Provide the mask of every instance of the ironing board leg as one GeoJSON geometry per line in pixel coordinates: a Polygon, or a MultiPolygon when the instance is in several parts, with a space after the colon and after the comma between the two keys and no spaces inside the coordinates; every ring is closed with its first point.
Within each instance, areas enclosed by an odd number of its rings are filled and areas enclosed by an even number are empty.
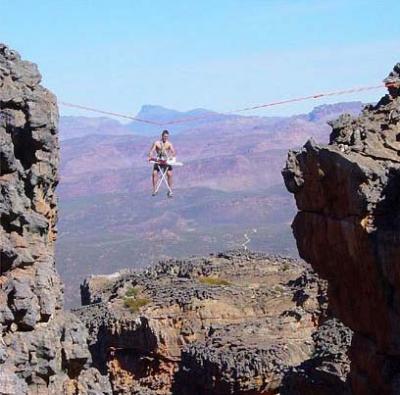
{"type": "Polygon", "coordinates": [[[166,178],[166,174],[167,174],[168,169],[167,167],[163,173],[163,170],[159,167],[161,166],[157,165],[160,173],[161,173],[161,177],[156,187],[155,192],[157,193],[163,181],[164,181],[169,191],[172,192],[171,188],[170,187],[166,178]]]}

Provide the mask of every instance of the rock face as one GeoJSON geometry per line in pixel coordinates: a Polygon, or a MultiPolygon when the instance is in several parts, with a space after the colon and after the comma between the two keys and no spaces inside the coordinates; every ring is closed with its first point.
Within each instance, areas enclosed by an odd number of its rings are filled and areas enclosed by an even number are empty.
{"type": "Polygon", "coordinates": [[[315,350],[314,334],[319,323],[327,318],[325,286],[302,262],[291,259],[234,251],[215,256],[163,262],[144,272],[123,272],[108,276],[93,276],[82,285],[83,302],[87,305],[74,311],[88,326],[91,337],[91,351],[99,369],[110,374],[114,394],[133,393],[196,395],[209,394],[276,394],[290,367],[298,366],[311,357],[315,350]]]}
{"type": "Polygon", "coordinates": [[[352,337],[352,331],[334,318],[325,321],[312,336],[315,344],[315,349],[311,358],[305,361],[298,366],[289,369],[284,378],[281,388],[281,395],[292,395],[296,394],[307,395],[350,395],[351,393],[349,384],[347,379],[350,369],[350,362],[347,354],[349,349],[352,337]]]}
{"type": "Polygon", "coordinates": [[[368,105],[357,119],[346,115],[331,123],[332,131],[329,146],[320,146],[309,140],[300,152],[289,152],[287,164],[283,174],[288,191],[294,193],[299,211],[293,223],[293,229],[301,257],[308,261],[319,274],[328,281],[328,292],[330,305],[337,317],[354,331],[350,354],[352,368],[350,374],[353,394],[400,394],[400,265],[400,84],[400,67],[398,63],[385,82],[389,84],[389,94],[384,96],[376,106],[368,105]]]}
{"type": "Polygon", "coordinates": [[[91,357],[87,345],[87,330],[76,316],[62,311],[62,286],[54,265],[54,244],[56,236],[57,205],[54,191],[57,184],[58,156],[59,147],[57,134],[58,112],[55,96],[40,85],[41,76],[34,64],[22,60],[18,54],[0,43],[0,114],[1,168],[0,183],[1,193],[0,208],[1,222],[0,231],[1,245],[0,268],[0,394],[43,394],[110,393],[110,386],[97,370],[89,367],[91,357]]]}

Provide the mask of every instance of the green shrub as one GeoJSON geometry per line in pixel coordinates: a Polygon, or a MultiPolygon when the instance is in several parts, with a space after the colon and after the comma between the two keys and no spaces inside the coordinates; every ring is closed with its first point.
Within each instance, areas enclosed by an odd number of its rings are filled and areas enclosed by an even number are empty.
{"type": "Polygon", "coordinates": [[[231,285],[231,282],[227,280],[216,277],[200,277],[199,280],[199,282],[206,285],[215,286],[231,285]]]}
{"type": "Polygon", "coordinates": [[[128,308],[133,313],[137,313],[140,309],[142,307],[150,303],[150,300],[147,298],[137,298],[125,297],[124,300],[124,306],[128,308]]]}
{"type": "Polygon", "coordinates": [[[125,296],[128,297],[136,297],[138,295],[139,291],[138,289],[134,287],[130,287],[126,292],[125,296]]]}
{"type": "Polygon", "coordinates": [[[279,285],[275,285],[272,287],[273,291],[277,292],[282,293],[285,291],[285,287],[282,287],[284,286],[277,284],[279,285]]]}

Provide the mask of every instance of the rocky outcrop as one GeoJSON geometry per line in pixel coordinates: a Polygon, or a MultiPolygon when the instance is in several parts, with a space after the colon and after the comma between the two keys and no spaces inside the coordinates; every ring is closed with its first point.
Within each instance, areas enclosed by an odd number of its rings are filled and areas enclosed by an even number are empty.
{"type": "Polygon", "coordinates": [[[154,394],[274,394],[278,392],[282,382],[290,367],[298,366],[311,357],[315,350],[313,335],[320,321],[327,317],[325,284],[301,262],[291,259],[236,251],[212,256],[162,262],[144,272],[122,272],[107,276],[93,276],[82,285],[83,300],[87,305],[74,311],[86,324],[91,334],[91,351],[99,369],[109,373],[115,394],[145,391],[154,394]]]}
{"type": "Polygon", "coordinates": [[[0,231],[1,245],[0,268],[0,394],[93,394],[110,393],[109,383],[94,369],[89,367],[91,358],[87,345],[87,330],[76,316],[62,311],[62,286],[54,264],[54,244],[56,237],[57,208],[55,190],[58,180],[58,139],[57,135],[58,111],[55,96],[40,85],[41,76],[35,64],[22,60],[18,54],[0,43],[0,133],[1,149],[0,164],[1,168],[0,183],[1,193],[0,208],[1,222],[0,231]]]}
{"type": "Polygon", "coordinates": [[[348,376],[350,369],[350,362],[347,354],[349,349],[352,337],[352,331],[336,319],[332,318],[325,321],[312,336],[315,347],[313,354],[310,358],[299,365],[291,368],[286,372],[281,388],[280,395],[292,395],[296,394],[307,395],[350,395],[351,392],[348,380],[348,376]]]}
{"type": "Polygon", "coordinates": [[[300,255],[328,282],[329,303],[337,317],[354,331],[350,352],[351,366],[351,386],[354,394],[400,394],[400,312],[399,308],[400,290],[399,264],[400,252],[400,84],[400,64],[397,64],[385,82],[389,85],[389,93],[381,99],[377,105],[367,105],[357,119],[345,114],[331,124],[332,132],[329,145],[321,146],[309,140],[301,151],[289,153],[287,164],[283,174],[288,191],[294,193],[299,211],[293,223],[293,229],[300,255]]]}

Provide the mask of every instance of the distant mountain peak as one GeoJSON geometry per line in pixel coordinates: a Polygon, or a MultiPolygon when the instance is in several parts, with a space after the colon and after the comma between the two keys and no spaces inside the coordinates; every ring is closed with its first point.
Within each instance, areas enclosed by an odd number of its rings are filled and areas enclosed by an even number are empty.
{"type": "Polygon", "coordinates": [[[197,108],[187,111],[180,111],[172,109],[167,108],[160,105],[153,105],[147,104],[142,106],[137,116],[145,119],[164,120],[171,120],[183,117],[190,116],[197,116],[205,114],[216,114],[216,112],[202,108],[197,108]]]}
{"type": "Polygon", "coordinates": [[[141,118],[150,119],[168,119],[172,117],[175,117],[181,114],[179,111],[171,109],[158,105],[151,105],[147,104],[142,106],[138,114],[137,113],[137,117],[141,118]]]}

